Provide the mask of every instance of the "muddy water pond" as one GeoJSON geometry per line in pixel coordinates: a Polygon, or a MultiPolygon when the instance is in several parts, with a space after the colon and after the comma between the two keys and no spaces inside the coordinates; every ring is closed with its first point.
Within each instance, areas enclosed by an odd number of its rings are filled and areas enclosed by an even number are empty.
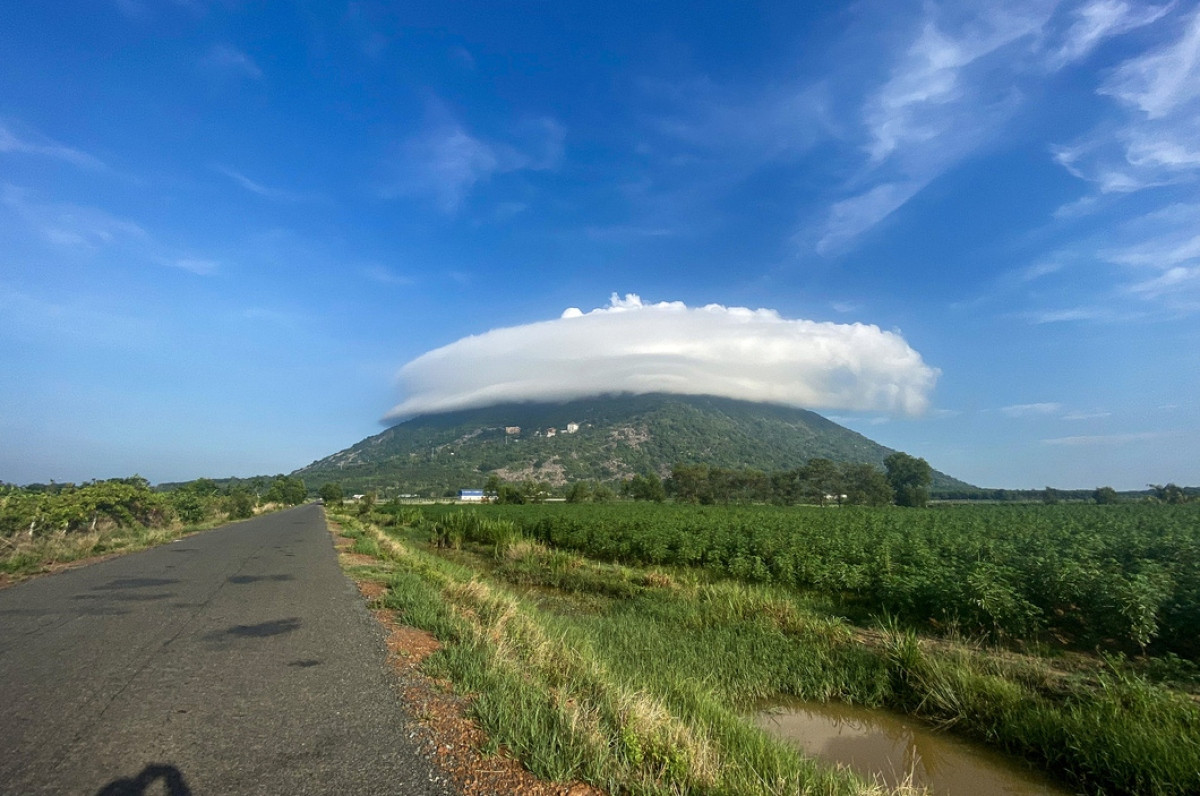
{"type": "Polygon", "coordinates": [[[799,701],[773,705],[754,714],[754,722],[773,736],[797,746],[808,755],[832,763],[845,765],[861,776],[894,786],[912,777],[912,783],[923,787],[936,796],[1060,796],[1071,793],[1025,766],[1021,762],[929,728],[895,713],[837,703],[808,703],[799,701]]]}

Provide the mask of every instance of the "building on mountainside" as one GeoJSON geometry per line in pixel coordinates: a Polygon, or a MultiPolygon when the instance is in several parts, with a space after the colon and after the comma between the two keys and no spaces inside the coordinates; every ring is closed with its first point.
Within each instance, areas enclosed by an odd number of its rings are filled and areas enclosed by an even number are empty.
{"type": "Polygon", "coordinates": [[[548,428],[545,434],[547,438],[556,436],[557,432],[557,428],[548,428]]]}
{"type": "Polygon", "coordinates": [[[572,434],[576,433],[579,429],[579,424],[571,422],[566,425],[565,433],[572,434]]]}
{"type": "Polygon", "coordinates": [[[506,435],[517,435],[521,433],[521,428],[518,426],[506,426],[505,431],[506,435]]]}
{"type": "Polygon", "coordinates": [[[481,489],[463,489],[459,491],[459,501],[464,502],[483,502],[484,498],[484,491],[481,489]]]}

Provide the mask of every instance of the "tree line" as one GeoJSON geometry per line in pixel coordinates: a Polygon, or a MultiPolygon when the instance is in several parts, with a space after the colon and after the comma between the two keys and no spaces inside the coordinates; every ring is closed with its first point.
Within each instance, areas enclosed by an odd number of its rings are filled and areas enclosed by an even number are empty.
{"type": "Polygon", "coordinates": [[[962,501],[1018,502],[1028,503],[1037,502],[1049,505],[1066,502],[1081,502],[1105,505],[1129,502],[1146,502],[1178,505],[1200,500],[1200,487],[1179,486],[1173,483],[1161,484],[1149,484],[1146,489],[1119,491],[1110,486],[1102,486],[1091,489],[1063,489],[1047,486],[1041,489],[990,489],[982,488],[940,489],[933,496],[943,500],[962,501]]]}
{"type": "MultiPolygon", "coordinates": [[[[652,472],[637,474],[621,482],[617,492],[602,482],[574,481],[566,488],[564,496],[567,503],[605,503],[621,498],[637,501],[707,504],[766,503],[781,505],[807,504],[924,506],[928,502],[933,470],[926,460],[895,452],[886,460],[884,470],[868,463],[838,463],[826,458],[814,458],[798,468],[771,473],[753,469],[731,469],[702,464],[676,464],[666,480],[652,472]]],[[[548,484],[531,480],[507,484],[494,474],[488,478],[483,492],[492,502],[504,504],[525,504],[543,502],[554,493],[548,484]]]]}
{"type": "Polygon", "coordinates": [[[739,470],[711,467],[703,464],[677,465],[663,485],[663,492],[678,502],[706,504],[727,503],[770,503],[780,505],[812,504],[821,505],[860,505],[879,506],[893,503],[903,506],[925,506],[929,499],[929,487],[932,480],[932,468],[925,460],[898,452],[887,457],[883,470],[870,463],[838,463],[826,458],[813,458],[800,467],[771,473],[751,469],[739,470]]]}
{"type": "Polygon", "coordinates": [[[297,505],[307,500],[307,488],[301,479],[282,475],[249,482],[229,483],[223,487],[207,477],[172,485],[169,490],[152,488],[146,479],[136,475],[131,477],[89,481],[81,484],[69,483],[33,484],[24,487],[0,483],[0,539],[20,535],[31,538],[52,533],[94,532],[108,528],[144,527],[149,528],[169,527],[176,523],[187,526],[215,521],[245,519],[253,516],[256,509],[266,504],[297,505]]]}

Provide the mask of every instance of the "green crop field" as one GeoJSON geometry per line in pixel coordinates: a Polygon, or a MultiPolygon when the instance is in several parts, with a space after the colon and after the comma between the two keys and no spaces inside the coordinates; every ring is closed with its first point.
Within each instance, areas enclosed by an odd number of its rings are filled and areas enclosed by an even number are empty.
{"type": "Polygon", "coordinates": [[[1079,793],[1200,793],[1200,670],[1196,656],[1200,506],[974,506],[915,509],[732,507],[635,504],[411,507],[392,503],[337,516],[356,540],[354,550],[379,559],[358,573],[387,587],[383,602],[403,622],[432,631],[446,645],[424,665],[469,698],[487,734],[544,778],[593,782],[612,792],[879,793],[879,788],[796,754],[746,722],[753,705],[776,699],[837,700],[899,711],[1022,759],[1079,793]]]}
{"type": "Polygon", "coordinates": [[[1129,652],[1171,653],[1194,659],[1200,652],[1200,505],[1046,506],[950,506],[923,511],[840,507],[708,507],[616,504],[591,506],[557,505],[487,507],[486,516],[512,520],[524,536],[600,560],[635,564],[698,567],[741,581],[777,584],[834,595],[860,611],[888,614],[914,622],[1009,640],[1057,639],[1088,648],[1102,647],[1129,652]]]}

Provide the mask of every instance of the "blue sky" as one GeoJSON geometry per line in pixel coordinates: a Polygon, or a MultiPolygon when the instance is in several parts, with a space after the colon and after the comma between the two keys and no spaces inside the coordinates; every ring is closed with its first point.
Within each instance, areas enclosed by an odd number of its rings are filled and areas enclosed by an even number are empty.
{"type": "MultiPolygon", "coordinates": [[[[1200,19],[1196,2],[861,2],[813,9],[797,3],[244,3],[233,0],[93,0],[77,3],[10,2],[0,14],[0,455],[0,479],[18,483],[141,474],[154,481],[289,471],[377,432],[388,411],[469,388],[428,364],[509,363],[477,379],[546,368],[546,362],[483,345],[542,345],[570,323],[580,362],[628,363],[649,336],[664,342],[655,356],[677,363],[689,323],[748,368],[737,389],[765,391],[784,380],[827,416],[975,484],[1012,487],[1140,487],[1149,482],[1200,483],[1200,19]],[[893,396],[861,401],[821,388],[835,363],[859,395],[893,396]],[[589,347],[584,322],[602,330],[608,345],[589,347]],[[769,351],[782,371],[749,371],[769,351]]],[[[702,382],[720,360],[671,373],[688,385],[702,382]]]]}

